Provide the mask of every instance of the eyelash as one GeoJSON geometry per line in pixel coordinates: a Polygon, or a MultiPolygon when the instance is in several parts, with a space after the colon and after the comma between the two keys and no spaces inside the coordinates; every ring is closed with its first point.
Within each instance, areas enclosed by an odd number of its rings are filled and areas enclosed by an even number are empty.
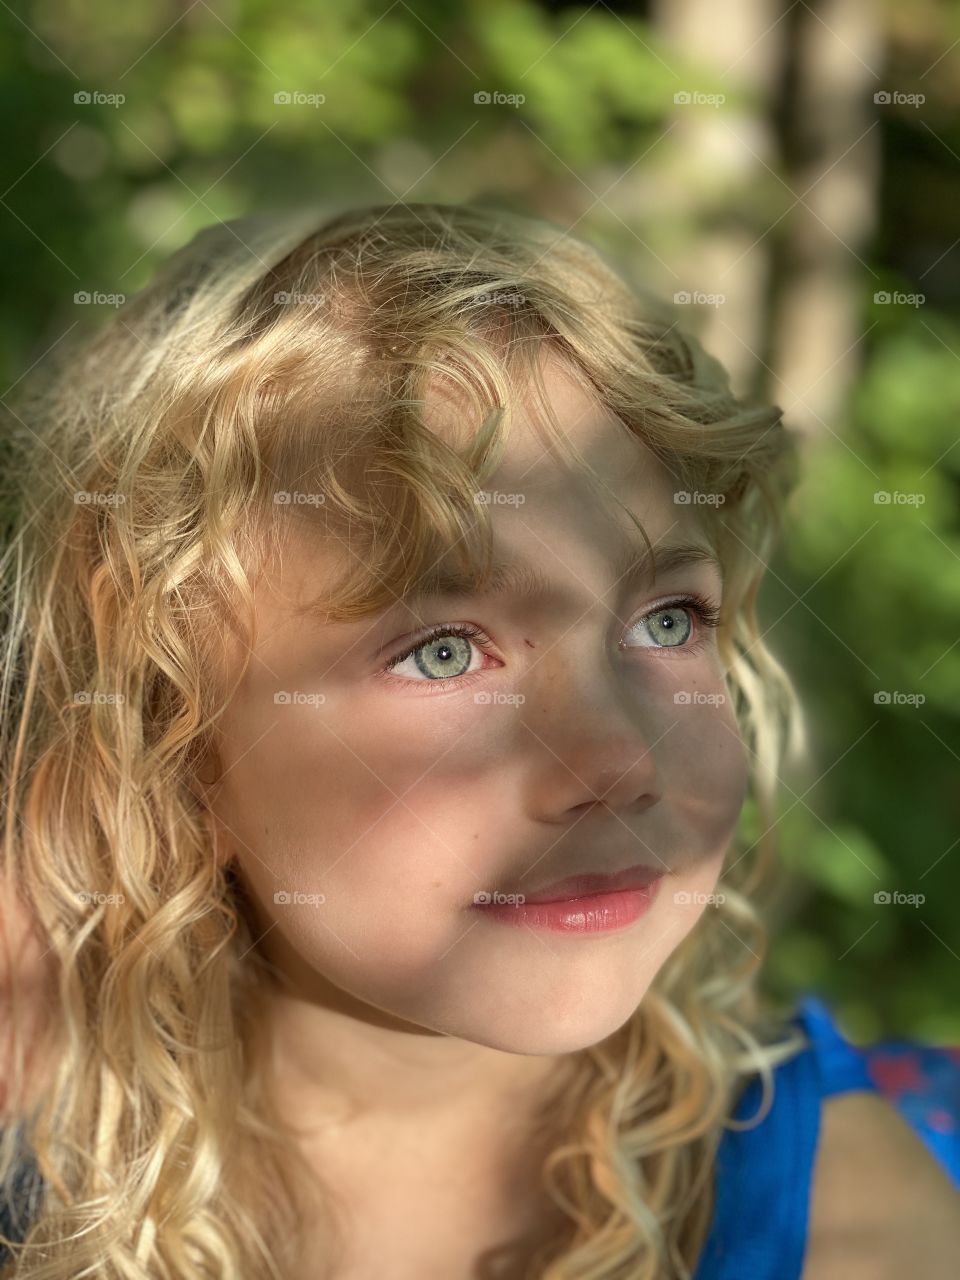
{"type": "MultiPolygon", "coordinates": [[[[440,637],[455,636],[477,642],[479,647],[493,643],[483,629],[474,624],[436,624],[399,654],[393,657],[377,674],[390,680],[390,672],[419,650],[440,637]]],[[[641,620],[678,607],[686,608],[696,616],[700,627],[709,631],[718,627],[721,619],[720,610],[701,594],[694,592],[659,604],[642,616],[641,620]]],[[[444,688],[469,680],[472,675],[480,675],[478,671],[459,676],[423,681],[423,683],[444,688]]],[[[707,639],[702,629],[690,643],[680,646],[662,646],[663,649],[677,648],[688,653],[697,650],[707,639]]]]}

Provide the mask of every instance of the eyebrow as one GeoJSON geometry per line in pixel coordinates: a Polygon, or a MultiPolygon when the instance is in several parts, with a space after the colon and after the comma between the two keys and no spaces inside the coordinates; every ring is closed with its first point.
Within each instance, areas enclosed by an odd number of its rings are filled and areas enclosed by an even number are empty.
{"type": "MultiPolygon", "coordinates": [[[[484,598],[509,596],[514,599],[531,603],[545,600],[557,593],[557,588],[535,565],[523,559],[495,563],[482,589],[476,579],[455,569],[435,569],[405,596],[406,602],[465,596],[484,598]]],[[[654,547],[652,565],[645,544],[629,545],[622,550],[613,567],[616,583],[632,586],[650,579],[655,580],[679,569],[700,563],[712,565],[723,578],[722,565],[712,549],[703,544],[675,542],[654,547]]]]}

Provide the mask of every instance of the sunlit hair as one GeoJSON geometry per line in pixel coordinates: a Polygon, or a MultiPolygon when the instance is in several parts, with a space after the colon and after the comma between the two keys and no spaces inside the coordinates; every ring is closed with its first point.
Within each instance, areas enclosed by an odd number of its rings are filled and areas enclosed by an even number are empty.
{"type": "Polygon", "coordinates": [[[2,583],[3,961],[5,1024],[3,1177],[28,1150],[42,1173],[36,1219],[23,1247],[11,1242],[21,1280],[72,1280],[76,1277],[279,1280],[292,1276],[306,1167],[271,1101],[262,1014],[270,976],[237,875],[213,857],[209,819],[192,783],[216,738],[216,720],[243,674],[223,661],[231,644],[249,661],[254,576],[289,534],[337,539],[344,577],[312,605],[328,622],[372,617],[425,579],[443,556],[482,580],[492,561],[489,504],[477,498],[497,464],[518,402],[526,397],[565,462],[587,467],[559,426],[543,388],[539,356],[550,353],[668,467],[679,491],[712,496],[697,509],[725,570],[719,650],[750,765],[749,826],[733,840],[718,891],[623,1028],[570,1058],[572,1078],[548,1116],[555,1136],[543,1167],[544,1186],[569,1228],[530,1248],[529,1276],[555,1280],[657,1280],[691,1275],[713,1216],[713,1155],[746,1079],[760,1071],[769,1107],[775,1067],[806,1041],[758,985],[768,944],[762,904],[776,861],[777,778],[785,758],[805,752],[802,715],[788,677],[763,643],[755,610],[759,583],[779,537],[782,506],[796,479],[796,447],[776,408],[738,401],[722,368],[593,248],[550,223],[487,207],[423,204],[354,209],[326,218],[304,209],[209,227],[170,259],[153,281],[91,337],[62,345],[20,389],[6,463],[20,495],[7,517],[2,583]],[[429,425],[424,406],[439,387],[459,395],[457,441],[429,425]],[[40,940],[29,973],[14,952],[19,920],[40,940]]]}

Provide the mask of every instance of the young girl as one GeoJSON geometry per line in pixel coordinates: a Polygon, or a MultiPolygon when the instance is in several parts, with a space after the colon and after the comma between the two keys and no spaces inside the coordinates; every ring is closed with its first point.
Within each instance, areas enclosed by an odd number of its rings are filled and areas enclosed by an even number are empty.
{"type": "Polygon", "coordinates": [[[767,936],[756,904],[770,876],[777,772],[801,721],[788,679],[763,645],[754,606],[797,459],[776,409],[738,403],[718,366],[584,243],[550,224],[481,207],[422,204],[264,217],[206,229],[100,332],[57,358],[18,400],[10,465],[21,489],[4,563],[3,1143],[7,1275],[39,1280],[92,1276],[131,1280],[533,1280],[829,1280],[906,1274],[948,1280],[960,1240],[956,1192],[946,1169],[888,1101],[816,999],[778,1012],[758,989],[767,936]],[[740,831],[745,802],[757,835],[740,831]]]}

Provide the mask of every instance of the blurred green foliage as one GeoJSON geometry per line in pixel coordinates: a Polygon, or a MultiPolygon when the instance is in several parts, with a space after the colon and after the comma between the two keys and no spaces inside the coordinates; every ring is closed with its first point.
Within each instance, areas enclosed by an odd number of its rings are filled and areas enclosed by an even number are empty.
{"type": "MultiPolygon", "coordinates": [[[[8,284],[0,316],[2,383],[8,388],[73,326],[99,323],[98,307],[73,303],[78,291],[133,294],[167,254],[213,220],[312,198],[320,211],[358,201],[484,199],[544,214],[665,283],[659,260],[679,262],[702,228],[727,219],[764,229],[790,203],[774,182],[752,189],[727,172],[688,175],[711,193],[700,215],[677,216],[644,175],[648,152],[669,169],[672,94],[693,83],[710,92],[712,78],[633,7],[491,2],[335,6],[327,0],[122,3],[118,0],[25,0],[17,14],[6,7],[0,41],[5,132],[0,225],[8,284]],[[474,102],[475,93],[524,94],[524,107],[474,102]],[[325,95],[321,105],[274,100],[284,94],[325,95]],[[75,100],[77,95],[123,95],[123,102],[75,100]]],[[[877,280],[864,274],[863,369],[855,391],[829,439],[817,446],[789,514],[789,538],[769,573],[762,602],[771,645],[794,674],[810,713],[819,765],[815,787],[784,793],[783,839],[790,874],[769,979],[783,993],[814,985],[832,999],[855,1035],[888,1031],[960,1041],[960,932],[955,924],[960,881],[960,735],[960,574],[957,311],[960,249],[952,249],[925,282],[934,302],[921,311],[872,305],[877,280]],[[878,905],[875,893],[924,893],[921,906],[878,905]],[[923,494],[923,504],[877,503],[879,491],[923,494]],[[881,690],[924,696],[923,704],[874,701],[881,690]]],[[[884,118],[883,179],[870,264],[886,287],[909,289],[919,261],[929,268],[959,197],[957,111],[934,131],[902,112],[884,118]],[[897,180],[909,171],[910,199],[897,180]]],[[[960,31],[960,5],[917,10],[906,47],[897,13],[877,14],[892,65],[950,46],[960,31]]],[[[751,98],[728,77],[723,88],[732,101],[751,98]]]]}
{"type": "Polygon", "coordinates": [[[785,857],[814,891],[775,951],[773,971],[787,989],[809,980],[829,991],[843,1008],[851,1033],[870,1038],[888,1024],[907,1034],[960,1043],[960,1012],[955,995],[960,974],[960,930],[957,926],[960,846],[960,520],[960,451],[957,428],[960,399],[959,330],[954,318],[941,315],[907,326],[891,326],[877,337],[848,409],[842,442],[813,452],[790,514],[784,559],[768,582],[764,609],[776,647],[804,694],[821,769],[830,769],[816,789],[791,809],[784,824],[785,857]],[[923,895],[923,902],[874,902],[875,893],[923,895]],[[920,496],[917,502],[875,502],[877,494],[920,496]]]}

